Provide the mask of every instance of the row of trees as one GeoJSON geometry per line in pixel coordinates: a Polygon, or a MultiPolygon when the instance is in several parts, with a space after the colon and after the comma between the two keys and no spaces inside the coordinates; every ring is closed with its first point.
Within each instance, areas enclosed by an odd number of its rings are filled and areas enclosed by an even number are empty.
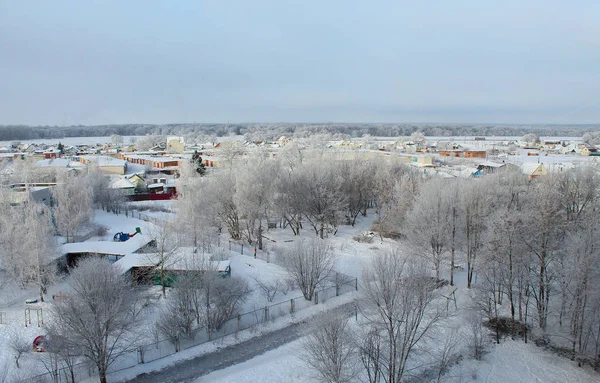
{"type": "Polygon", "coordinates": [[[597,130],[598,126],[590,125],[580,126],[535,126],[525,125],[517,126],[474,124],[293,124],[289,123],[271,124],[197,124],[168,124],[164,125],[140,124],[105,125],[91,126],[44,126],[4,125],[0,126],[0,140],[6,141],[15,140],[56,138],[72,137],[107,136],[114,134],[125,136],[140,136],[149,134],[164,135],[180,135],[200,133],[207,136],[249,135],[253,140],[276,139],[283,135],[299,137],[306,137],[316,134],[342,134],[351,137],[361,137],[365,135],[394,137],[411,135],[414,131],[421,131],[428,136],[521,136],[526,133],[534,133],[545,136],[564,136],[568,137],[579,136],[584,132],[597,130]]]}
{"type": "Polygon", "coordinates": [[[475,286],[481,303],[489,318],[497,321],[508,312],[513,333],[518,329],[517,323],[527,324],[534,319],[546,338],[568,339],[573,356],[600,355],[600,336],[600,268],[597,262],[599,255],[597,222],[600,212],[600,177],[595,167],[583,167],[530,181],[518,173],[503,173],[477,180],[460,181],[430,180],[423,184],[404,222],[404,231],[413,249],[430,262],[439,278],[441,264],[448,268],[451,284],[456,263],[465,264],[467,269],[467,287],[475,286]]]}
{"type": "Polygon", "coordinates": [[[379,218],[378,225],[383,230],[393,231],[398,228],[394,224],[411,197],[403,192],[414,190],[421,177],[418,172],[407,166],[383,161],[370,161],[357,158],[353,160],[338,160],[315,152],[312,159],[303,158],[306,154],[292,146],[282,151],[274,161],[261,156],[254,157],[244,164],[234,161],[231,165],[208,177],[181,177],[179,211],[183,227],[189,228],[189,236],[195,244],[209,226],[219,231],[227,230],[233,240],[244,240],[262,249],[264,233],[269,226],[277,225],[290,230],[296,235],[306,229],[310,229],[321,238],[335,234],[339,225],[346,223],[354,225],[359,215],[367,216],[369,208],[375,207],[379,218]]]}

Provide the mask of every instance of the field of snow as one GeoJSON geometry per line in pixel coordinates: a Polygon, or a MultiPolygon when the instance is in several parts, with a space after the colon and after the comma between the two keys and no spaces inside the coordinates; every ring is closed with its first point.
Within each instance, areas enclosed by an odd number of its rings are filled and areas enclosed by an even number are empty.
{"type": "MultiPolygon", "coordinates": [[[[470,382],[493,383],[527,383],[531,382],[546,383],[587,383],[600,382],[599,374],[586,368],[579,368],[573,362],[540,349],[533,345],[523,343],[519,341],[506,341],[498,345],[490,344],[488,352],[481,361],[469,360],[458,364],[451,368],[442,378],[441,382],[456,383],[470,382]]],[[[197,379],[194,383],[214,382],[219,383],[236,383],[249,381],[267,383],[283,382],[304,383],[314,382],[315,378],[311,376],[308,369],[298,356],[301,351],[303,341],[299,340],[276,349],[269,351],[250,360],[212,373],[197,379]]]]}

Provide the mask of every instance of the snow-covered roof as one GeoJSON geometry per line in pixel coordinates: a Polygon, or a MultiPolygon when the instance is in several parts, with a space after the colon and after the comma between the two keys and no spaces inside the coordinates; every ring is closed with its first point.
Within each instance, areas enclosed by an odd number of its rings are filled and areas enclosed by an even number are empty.
{"type": "Polygon", "coordinates": [[[115,158],[108,156],[85,156],[81,158],[83,158],[88,161],[96,163],[97,165],[101,167],[110,166],[125,166],[127,161],[115,158]]]}
{"type": "MultiPolygon", "coordinates": [[[[165,256],[165,270],[177,270],[181,271],[186,270],[192,271],[193,270],[212,270],[220,272],[225,272],[229,268],[231,264],[229,260],[219,261],[210,261],[211,255],[209,254],[194,253],[192,247],[183,247],[177,249],[165,256]]],[[[160,263],[161,255],[158,253],[138,253],[134,254],[129,254],[116,262],[125,273],[133,267],[144,267],[155,266],[160,263]]]]}
{"type": "Polygon", "coordinates": [[[54,159],[47,159],[38,161],[33,165],[36,167],[68,167],[70,163],[71,162],[67,159],[58,158],[54,159]]]}
{"type": "Polygon", "coordinates": [[[135,188],[135,184],[134,184],[126,177],[122,178],[120,178],[120,179],[111,184],[111,188],[116,189],[124,189],[135,188]]]}
{"type": "Polygon", "coordinates": [[[494,168],[499,168],[503,166],[505,166],[505,164],[501,163],[497,163],[489,161],[485,161],[487,162],[483,162],[479,164],[482,166],[494,168]]]}
{"type": "Polygon", "coordinates": [[[142,155],[135,154],[125,156],[129,159],[135,159],[151,161],[158,162],[170,162],[177,161],[180,159],[175,157],[162,156],[142,155]]]}
{"type": "Polygon", "coordinates": [[[152,241],[152,239],[149,235],[138,234],[128,240],[123,242],[103,241],[91,241],[65,244],[59,247],[58,255],[62,255],[70,253],[96,253],[116,255],[126,255],[131,254],[143,247],[152,241]]]}
{"type": "Polygon", "coordinates": [[[524,162],[520,167],[523,174],[529,175],[533,174],[542,164],[537,163],[533,162],[524,162]]]}

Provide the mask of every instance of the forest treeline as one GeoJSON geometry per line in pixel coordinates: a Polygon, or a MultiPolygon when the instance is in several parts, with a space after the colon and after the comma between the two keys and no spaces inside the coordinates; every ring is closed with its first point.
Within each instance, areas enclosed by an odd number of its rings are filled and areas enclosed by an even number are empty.
{"type": "Polygon", "coordinates": [[[246,135],[253,140],[267,140],[276,139],[281,136],[306,137],[313,134],[322,134],[343,135],[349,137],[360,137],[364,135],[393,137],[402,136],[409,136],[418,130],[428,136],[521,136],[527,133],[534,133],[541,136],[556,136],[579,137],[586,132],[600,130],[600,125],[546,125],[542,126],[524,125],[445,124],[410,124],[324,123],[314,124],[292,123],[271,123],[267,124],[257,123],[229,124],[128,124],[85,126],[37,126],[15,125],[0,125],[0,141],[43,139],[58,139],[68,137],[98,137],[116,134],[124,136],[138,136],[150,134],[165,135],[183,135],[193,133],[211,136],[246,135]]]}

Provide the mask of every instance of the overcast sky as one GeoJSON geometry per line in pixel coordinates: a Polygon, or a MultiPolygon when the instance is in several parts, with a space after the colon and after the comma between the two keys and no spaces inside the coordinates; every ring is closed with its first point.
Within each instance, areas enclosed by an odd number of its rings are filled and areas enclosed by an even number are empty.
{"type": "Polygon", "coordinates": [[[550,0],[488,1],[357,1],[347,0],[139,1],[28,1],[0,0],[0,124],[19,123],[40,125],[195,122],[443,122],[514,123],[600,123],[600,1],[554,1],[550,0]]]}

